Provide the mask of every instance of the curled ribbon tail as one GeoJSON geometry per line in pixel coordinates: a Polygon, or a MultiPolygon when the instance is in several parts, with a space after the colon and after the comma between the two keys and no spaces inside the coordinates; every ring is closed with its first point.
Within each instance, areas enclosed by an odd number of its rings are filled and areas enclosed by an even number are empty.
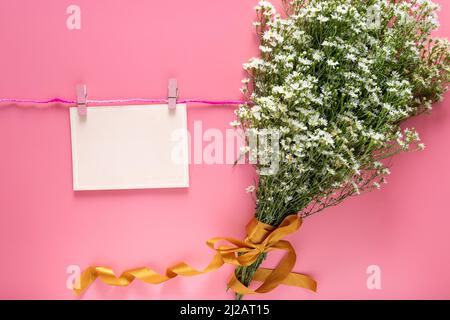
{"type": "Polygon", "coordinates": [[[281,284],[299,287],[316,291],[317,283],[309,276],[292,272],[296,261],[296,254],[294,249],[288,241],[282,240],[285,236],[294,232],[301,226],[301,219],[296,215],[289,216],[277,227],[263,223],[253,218],[247,226],[247,236],[244,241],[226,237],[216,237],[207,241],[207,245],[217,253],[205,269],[198,270],[183,262],[174,265],[166,269],[165,274],[160,274],[151,269],[144,267],[124,271],[118,278],[110,267],[93,266],[88,268],[81,274],[79,287],[74,289],[75,293],[79,294],[85,291],[98,277],[103,283],[113,286],[127,286],[137,278],[142,281],[151,284],[159,284],[179,276],[195,276],[215,271],[226,264],[244,267],[252,265],[261,254],[275,250],[282,250],[286,252],[276,267],[272,269],[259,268],[254,275],[253,280],[263,282],[256,290],[252,290],[240,282],[233,273],[228,285],[229,288],[240,294],[267,293],[281,284]],[[216,246],[220,242],[226,242],[231,245],[223,246],[216,246]]]}

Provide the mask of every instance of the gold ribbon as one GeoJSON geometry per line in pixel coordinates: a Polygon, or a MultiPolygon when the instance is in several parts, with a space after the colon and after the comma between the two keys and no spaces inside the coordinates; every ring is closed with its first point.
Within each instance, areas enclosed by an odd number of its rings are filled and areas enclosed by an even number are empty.
{"type": "Polygon", "coordinates": [[[296,254],[294,249],[288,241],[282,240],[285,236],[298,230],[303,221],[297,215],[290,215],[277,228],[254,219],[246,226],[247,236],[244,241],[226,237],[216,237],[207,241],[207,245],[217,252],[208,266],[202,271],[197,270],[183,262],[167,268],[165,274],[160,274],[146,267],[128,270],[123,272],[120,277],[116,277],[112,269],[108,267],[94,266],[87,269],[81,274],[79,287],[73,290],[78,294],[85,290],[98,278],[103,282],[112,286],[128,286],[135,278],[150,284],[159,284],[179,276],[195,276],[215,271],[226,263],[238,266],[248,266],[255,262],[260,254],[276,250],[282,250],[286,252],[276,267],[272,269],[259,268],[254,275],[253,280],[263,282],[256,290],[252,290],[239,281],[234,273],[228,283],[228,287],[237,293],[243,295],[269,292],[281,284],[299,287],[316,292],[317,282],[307,275],[291,272],[296,263],[296,254]],[[220,242],[227,242],[233,246],[215,246],[220,242]]]}

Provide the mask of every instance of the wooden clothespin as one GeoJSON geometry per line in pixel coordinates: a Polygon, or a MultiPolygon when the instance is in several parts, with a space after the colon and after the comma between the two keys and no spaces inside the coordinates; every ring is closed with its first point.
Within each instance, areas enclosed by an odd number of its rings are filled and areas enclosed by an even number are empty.
{"type": "Polygon", "coordinates": [[[178,89],[177,80],[175,79],[169,79],[168,88],[168,104],[169,110],[174,110],[176,107],[178,95],[178,89]]]}
{"type": "Polygon", "coordinates": [[[80,84],[76,86],[77,100],[77,106],[79,115],[82,116],[86,117],[87,115],[87,86],[84,84],[80,84]]]}

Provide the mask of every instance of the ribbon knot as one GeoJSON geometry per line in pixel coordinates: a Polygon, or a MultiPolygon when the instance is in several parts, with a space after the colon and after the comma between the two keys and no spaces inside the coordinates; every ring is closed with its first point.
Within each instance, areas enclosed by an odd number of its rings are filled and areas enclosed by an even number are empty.
{"type": "Polygon", "coordinates": [[[253,244],[255,250],[257,250],[260,254],[265,252],[266,248],[263,244],[253,244]]]}
{"type": "Polygon", "coordinates": [[[261,244],[270,234],[274,229],[276,229],[274,226],[267,224],[261,222],[254,218],[247,224],[246,228],[247,236],[245,240],[247,242],[255,244],[261,244]]]}
{"type": "Polygon", "coordinates": [[[253,264],[261,254],[274,250],[282,250],[286,252],[275,269],[259,268],[253,276],[253,280],[263,282],[256,290],[252,290],[239,281],[234,273],[228,283],[228,287],[237,293],[242,294],[267,293],[281,284],[299,287],[315,291],[317,284],[313,279],[306,275],[291,272],[296,262],[295,250],[288,241],[282,240],[285,236],[294,232],[301,226],[302,220],[296,215],[291,215],[284,219],[280,225],[276,227],[261,222],[253,218],[246,227],[247,236],[243,241],[227,237],[216,237],[207,241],[207,245],[217,252],[208,266],[200,272],[183,262],[167,268],[164,276],[146,267],[129,270],[123,273],[117,278],[111,268],[105,267],[90,267],[82,273],[79,287],[73,290],[77,293],[82,293],[98,277],[104,283],[115,286],[127,286],[136,278],[151,284],[158,284],[169,280],[179,275],[184,276],[193,276],[207,273],[217,270],[225,263],[244,267],[253,264]],[[228,246],[215,246],[221,242],[228,242],[228,246]]]}

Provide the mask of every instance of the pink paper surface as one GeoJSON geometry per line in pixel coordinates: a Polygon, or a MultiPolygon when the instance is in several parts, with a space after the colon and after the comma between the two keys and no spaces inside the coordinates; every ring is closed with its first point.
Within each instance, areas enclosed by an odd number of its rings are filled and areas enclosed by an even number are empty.
{"type": "MultiPolygon", "coordinates": [[[[146,266],[162,271],[168,266],[183,260],[199,268],[206,266],[214,253],[204,245],[206,240],[215,236],[243,237],[245,225],[254,213],[254,203],[244,189],[254,180],[254,169],[249,166],[191,164],[190,169],[190,189],[72,192],[69,114],[67,109],[59,106],[46,109],[0,105],[0,299],[78,299],[66,287],[66,267],[78,264],[82,269],[92,264],[111,266],[118,274],[125,269],[146,266]]],[[[253,7],[257,1],[243,0],[218,1],[202,0],[133,1],[117,0],[36,1],[30,0],[10,1],[0,0],[0,71],[0,96],[39,99],[58,97],[74,98],[76,83],[86,83],[91,99],[108,99],[132,97],[165,98],[168,78],[178,78],[181,98],[222,99],[240,99],[239,86],[244,74],[240,65],[257,53],[257,42],[251,24],[255,17],[253,7]],[[81,7],[81,30],[68,30],[66,9],[72,3],[81,7]]],[[[417,128],[427,147],[425,151],[397,156],[392,163],[392,174],[388,183],[382,190],[355,198],[306,220],[300,231],[290,237],[299,257],[295,270],[313,275],[319,284],[318,294],[283,286],[266,295],[248,296],[248,299],[377,299],[450,299],[450,213],[448,202],[450,194],[450,95],[447,100],[436,107],[431,115],[414,119],[408,123],[417,128]],[[381,290],[368,290],[366,268],[374,264],[381,268],[381,290]]],[[[178,278],[162,285],[152,286],[137,281],[127,288],[111,287],[96,281],[82,299],[233,299],[233,294],[224,290],[233,267],[226,266],[217,272],[192,278],[178,278]]],[[[188,126],[192,132],[195,121],[203,121],[203,129],[218,128],[225,131],[234,117],[232,106],[188,106],[188,126]]],[[[442,6],[440,36],[450,35],[450,1],[440,0],[442,6]]],[[[280,255],[274,254],[266,264],[273,265],[280,255]]]]}

